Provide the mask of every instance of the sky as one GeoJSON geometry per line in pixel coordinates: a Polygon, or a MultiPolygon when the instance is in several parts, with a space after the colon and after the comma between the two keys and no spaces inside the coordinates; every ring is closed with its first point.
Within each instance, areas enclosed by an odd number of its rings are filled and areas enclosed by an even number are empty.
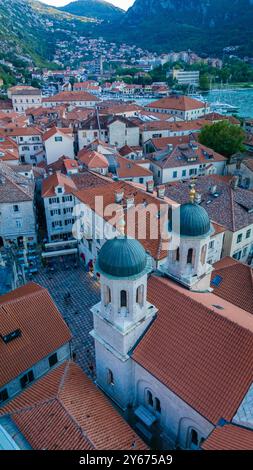
{"type": "MultiPolygon", "coordinates": [[[[127,10],[134,2],[134,0],[108,0],[108,2],[113,4],[123,9],[127,10]]],[[[39,0],[49,5],[58,6],[63,6],[69,3],[74,0],[39,0]]]]}

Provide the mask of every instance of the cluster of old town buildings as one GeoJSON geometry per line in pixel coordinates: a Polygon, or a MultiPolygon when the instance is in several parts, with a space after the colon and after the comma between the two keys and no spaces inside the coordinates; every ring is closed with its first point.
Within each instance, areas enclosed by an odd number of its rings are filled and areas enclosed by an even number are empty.
{"type": "Polygon", "coordinates": [[[186,96],[169,95],[143,106],[137,103],[101,99],[97,84],[78,82],[73,88],[45,98],[37,88],[17,85],[8,91],[9,100],[0,101],[0,271],[4,265],[4,252],[15,263],[15,254],[21,251],[24,263],[23,282],[12,282],[0,298],[0,362],[5,364],[0,369],[0,448],[11,449],[148,449],[252,449],[253,445],[253,195],[252,120],[244,120],[246,155],[229,160],[198,142],[198,134],[204,126],[226,119],[236,126],[241,125],[237,118],[211,113],[209,105],[186,96]],[[48,291],[37,283],[32,271],[32,250],[41,250],[49,243],[57,258],[59,245],[65,242],[65,255],[77,254],[83,270],[90,273],[99,294],[91,310],[94,322],[90,332],[95,356],[94,381],[88,378],[76,360],[72,345],[74,335],[48,291]],[[172,247],[173,221],[174,210],[179,214],[178,244],[172,247]],[[142,238],[139,228],[146,224],[159,229],[153,238],[149,229],[142,238]],[[115,222],[103,209],[117,205],[115,222]],[[168,239],[164,240],[162,219],[166,212],[168,239]],[[89,216],[83,219],[82,207],[88,208],[89,216]],[[107,226],[106,236],[98,228],[107,226]],[[103,201],[103,208],[97,204],[98,197],[103,201]]]}

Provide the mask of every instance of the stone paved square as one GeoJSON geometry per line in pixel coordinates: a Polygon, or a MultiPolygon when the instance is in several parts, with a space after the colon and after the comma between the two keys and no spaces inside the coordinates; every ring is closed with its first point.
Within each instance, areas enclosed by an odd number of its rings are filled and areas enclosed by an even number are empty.
{"type": "Polygon", "coordinates": [[[57,260],[53,262],[55,272],[48,272],[48,268],[42,268],[38,274],[34,277],[34,281],[47,288],[73,335],[72,344],[72,351],[76,357],[76,361],[87,374],[93,379],[95,378],[95,364],[94,341],[89,333],[93,328],[93,320],[90,308],[100,300],[100,288],[99,284],[90,274],[85,271],[85,267],[82,263],[75,268],[74,263],[70,263],[65,260],[63,262],[57,260]],[[65,300],[64,296],[69,292],[71,296],[70,300],[65,300]]]}

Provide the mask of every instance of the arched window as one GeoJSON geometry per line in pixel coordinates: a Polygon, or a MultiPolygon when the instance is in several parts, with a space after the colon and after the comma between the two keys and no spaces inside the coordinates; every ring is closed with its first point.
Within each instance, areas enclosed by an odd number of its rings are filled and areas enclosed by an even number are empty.
{"type": "Polygon", "coordinates": [[[193,264],[193,250],[192,248],[188,250],[187,259],[187,264],[193,264]]]}
{"type": "Polygon", "coordinates": [[[107,369],[107,383],[110,385],[114,385],[114,379],[113,372],[109,369],[107,369]]]}
{"type": "Polygon", "coordinates": [[[127,292],[124,290],[122,290],[120,294],[120,306],[123,307],[127,307],[127,292]]]}
{"type": "Polygon", "coordinates": [[[109,305],[111,302],[111,289],[107,286],[105,286],[104,295],[104,302],[105,306],[109,305]]]}
{"type": "Polygon", "coordinates": [[[148,390],[147,393],[147,401],[148,405],[153,407],[154,402],[153,401],[153,396],[151,392],[151,391],[148,390]]]}
{"type": "Polygon", "coordinates": [[[191,429],[190,439],[191,443],[192,444],[196,446],[198,446],[199,441],[198,436],[198,434],[196,430],[195,429],[191,429]]]}
{"type": "Polygon", "coordinates": [[[204,245],[201,250],[201,264],[204,265],[206,260],[207,246],[208,245],[204,245]]]}
{"type": "Polygon", "coordinates": [[[159,399],[157,398],[155,398],[155,410],[157,413],[161,413],[161,404],[159,399]]]}
{"type": "Polygon", "coordinates": [[[138,303],[140,307],[143,307],[144,301],[144,285],[142,285],[138,287],[136,291],[136,303],[138,303]]]}

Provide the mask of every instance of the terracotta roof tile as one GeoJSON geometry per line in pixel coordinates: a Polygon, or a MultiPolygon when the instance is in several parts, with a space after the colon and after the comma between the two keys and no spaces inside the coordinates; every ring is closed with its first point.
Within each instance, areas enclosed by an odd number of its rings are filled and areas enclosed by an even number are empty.
{"type": "Polygon", "coordinates": [[[35,127],[14,127],[12,128],[1,128],[0,130],[0,134],[6,135],[10,137],[27,136],[31,136],[36,135],[34,136],[39,136],[43,133],[42,132],[39,128],[35,127]]]}
{"type": "Polygon", "coordinates": [[[166,97],[154,102],[150,103],[145,106],[146,108],[169,109],[187,111],[197,109],[205,108],[205,103],[191,98],[186,96],[175,96],[177,97],[169,96],[171,97],[166,97]]]}
{"type": "Polygon", "coordinates": [[[210,124],[210,122],[204,119],[199,119],[197,120],[172,122],[166,121],[156,121],[141,123],[139,128],[143,131],[150,131],[167,130],[172,132],[173,133],[179,132],[192,131],[193,132],[198,131],[204,126],[208,124],[210,124]]]}
{"type": "Polygon", "coordinates": [[[108,168],[109,164],[105,156],[97,151],[91,150],[82,149],[78,154],[78,158],[89,170],[100,168],[108,168]]]}
{"type": "Polygon", "coordinates": [[[153,138],[151,139],[151,143],[153,144],[157,151],[160,150],[166,149],[168,146],[170,144],[174,146],[179,145],[182,143],[189,143],[192,138],[192,136],[191,135],[187,135],[185,136],[168,137],[160,138],[153,138]]]}
{"type": "Polygon", "coordinates": [[[205,441],[202,445],[202,449],[207,450],[245,450],[253,450],[253,430],[245,428],[230,424],[227,424],[222,427],[216,428],[205,441]]]}
{"type": "Polygon", "coordinates": [[[196,165],[196,163],[201,163],[205,164],[209,163],[226,161],[225,157],[209,148],[197,142],[191,143],[190,142],[177,145],[172,151],[167,150],[163,150],[159,152],[153,153],[151,157],[153,163],[164,169],[171,168],[177,168],[181,166],[192,165],[196,165]],[[197,160],[188,161],[188,157],[189,159],[193,158],[197,160]]]}
{"type": "Polygon", "coordinates": [[[0,203],[15,203],[29,201],[33,201],[34,197],[34,182],[29,180],[18,173],[16,169],[16,165],[10,166],[5,162],[0,160],[0,175],[1,179],[0,186],[0,203]]]}
{"type": "Polygon", "coordinates": [[[253,314],[253,272],[251,267],[241,263],[229,257],[227,257],[214,264],[215,271],[212,274],[212,279],[218,276],[222,279],[218,286],[212,285],[214,292],[216,295],[253,314]]]}
{"type": "Polygon", "coordinates": [[[153,179],[153,173],[149,170],[139,165],[135,162],[126,158],[117,156],[117,166],[116,170],[118,178],[125,178],[146,177],[150,177],[150,179],[153,179]]]}
{"type": "MultiPolygon", "coordinates": [[[[120,191],[124,191],[123,208],[126,209],[127,205],[127,197],[134,196],[134,206],[132,209],[128,209],[129,212],[129,217],[126,217],[126,233],[131,237],[137,237],[147,251],[149,251],[154,260],[159,260],[165,258],[167,255],[167,250],[161,249],[162,243],[161,235],[160,231],[157,238],[150,236],[150,228],[152,225],[152,217],[155,217],[155,223],[157,223],[157,215],[162,204],[166,204],[166,201],[158,199],[155,195],[147,193],[145,190],[137,188],[135,185],[130,183],[121,181],[122,182],[112,182],[104,186],[96,187],[89,190],[80,190],[75,193],[76,198],[85,204],[86,204],[93,210],[95,210],[95,196],[102,196],[103,200],[104,208],[111,204],[115,204],[115,192],[120,191]],[[145,238],[139,232],[140,228],[139,219],[142,213],[146,221],[147,231],[145,238]],[[156,206],[157,210],[152,214],[146,213],[146,204],[152,204],[155,209],[156,206]],[[130,215],[134,213],[135,210],[138,216],[132,217],[130,215]]],[[[103,213],[101,215],[106,221],[110,220],[112,216],[105,217],[103,213]]]]}
{"type": "Polygon", "coordinates": [[[112,406],[109,401],[76,364],[70,361],[61,365],[36,382],[1,410],[1,414],[8,413],[34,449],[61,450],[87,450],[91,449],[102,450],[144,450],[148,448],[112,406]]]}
{"type": "Polygon", "coordinates": [[[42,99],[43,102],[68,102],[75,101],[73,102],[79,101],[79,102],[83,101],[87,101],[92,102],[100,101],[100,99],[96,97],[92,94],[87,92],[81,91],[63,91],[51,97],[42,99]]]}
{"type": "MultiPolygon", "coordinates": [[[[224,226],[228,230],[235,232],[253,223],[253,193],[248,190],[240,188],[234,189],[231,184],[231,176],[209,175],[211,176],[203,176],[195,181],[196,191],[202,195],[202,200],[201,205],[205,208],[209,215],[210,219],[224,226]],[[219,197],[213,197],[209,190],[211,186],[216,186],[216,191],[219,197]]],[[[188,202],[188,191],[186,191],[186,183],[180,182],[166,185],[166,195],[177,202],[181,204],[188,202]]]]}
{"type": "Polygon", "coordinates": [[[208,307],[208,302],[217,303],[217,297],[213,294],[201,294],[191,293],[167,279],[151,276],[148,285],[148,300],[159,309],[157,318],[136,348],[133,354],[133,359],[163,383],[178,396],[212,423],[216,424],[222,418],[231,420],[253,381],[253,329],[249,330],[246,325],[252,325],[247,313],[231,304],[223,302],[224,310],[220,312],[213,307],[208,307]],[[238,323],[230,320],[238,317],[238,323]]]}
{"type": "Polygon", "coordinates": [[[4,336],[18,329],[21,329],[21,336],[6,344],[0,338],[0,352],[1,364],[4,360],[4,367],[0,367],[0,388],[45,357],[52,353],[60,347],[70,341],[71,335],[69,330],[47,290],[34,283],[30,283],[26,285],[0,297],[0,335],[4,336]]]}
{"type": "Polygon", "coordinates": [[[43,134],[43,141],[45,141],[52,137],[53,136],[57,134],[63,134],[68,136],[71,137],[73,136],[73,132],[71,128],[60,128],[52,127],[43,134]]]}
{"type": "Polygon", "coordinates": [[[43,180],[42,185],[42,197],[46,197],[55,196],[55,188],[59,185],[63,187],[66,194],[73,193],[77,188],[71,178],[57,171],[56,173],[43,180]]]}

